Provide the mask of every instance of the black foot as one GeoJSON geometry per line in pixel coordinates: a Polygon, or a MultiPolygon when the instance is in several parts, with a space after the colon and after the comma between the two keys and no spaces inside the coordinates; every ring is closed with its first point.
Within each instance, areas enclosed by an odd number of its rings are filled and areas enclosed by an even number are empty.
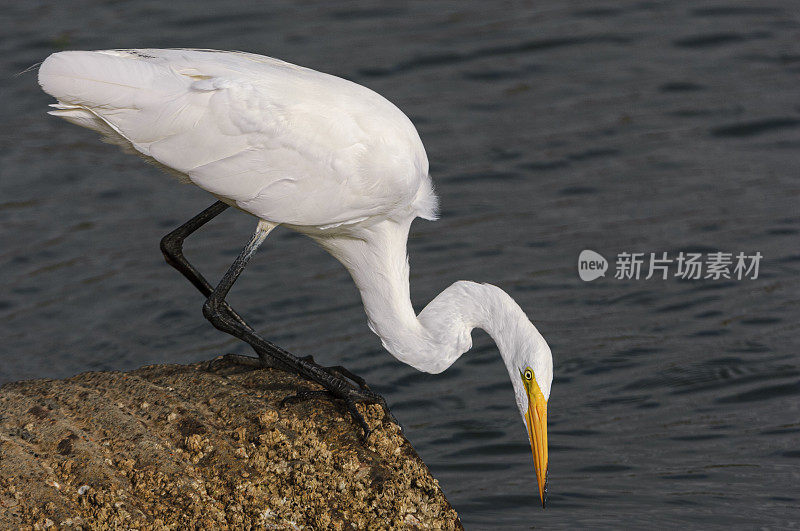
{"type": "MultiPolygon", "coordinates": [[[[380,405],[391,422],[400,427],[397,421],[390,411],[384,398],[370,389],[365,380],[342,366],[322,366],[313,361],[313,356],[305,356],[300,359],[325,372],[330,377],[324,382],[316,382],[327,388],[320,390],[302,390],[285,398],[281,403],[281,407],[315,398],[332,399],[341,399],[354,420],[363,428],[363,441],[367,440],[372,430],[356,406],[357,403],[376,404],[380,405]]],[[[236,365],[252,370],[263,368],[274,368],[288,372],[296,372],[268,356],[261,358],[229,353],[209,361],[208,370],[213,370],[223,365],[236,365]]]]}
{"type": "Polygon", "coordinates": [[[384,397],[368,389],[356,389],[349,384],[346,388],[342,387],[335,390],[324,389],[320,390],[302,390],[293,395],[288,396],[282,400],[281,407],[315,398],[328,399],[339,399],[343,401],[348,411],[353,418],[361,427],[363,431],[362,442],[366,443],[370,435],[374,430],[370,427],[357,407],[358,403],[377,404],[381,406],[389,420],[400,428],[399,424],[390,411],[384,397]]]}
{"type": "Polygon", "coordinates": [[[323,366],[316,363],[312,355],[299,358],[327,373],[332,378],[328,382],[316,381],[327,389],[318,391],[304,390],[283,400],[282,405],[289,403],[295,403],[309,399],[316,398],[341,399],[356,422],[361,426],[364,431],[363,439],[366,441],[372,431],[355,405],[359,403],[376,404],[380,405],[389,419],[399,427],[399,423],[391,413],[385,400],[381,395],[372,391],[364,379],[341,365],[331,366],[323,366]],[[332,379],[336,385],[329,385],[332,379]],[[356,389],[353,383],[359,387],[356,389]]]}
{"type": "Polygon", "coordinates": [[[330,374],[331,376],[342,379],[349,379],[357,385],[363,390],[370,390],[370,388],[366,382],[366,380],[340,365],[330,366],[323,366],[316,363],[312,355],[310,355],[299,358],[310,363],[330,374]]]}

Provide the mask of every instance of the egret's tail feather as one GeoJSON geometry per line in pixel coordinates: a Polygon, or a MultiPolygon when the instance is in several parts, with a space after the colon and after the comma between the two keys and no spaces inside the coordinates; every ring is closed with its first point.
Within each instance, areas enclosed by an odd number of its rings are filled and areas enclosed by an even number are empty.
{"type": "Polygon", "coordinates": [[[107,122],[86,108],[77,106],[59,103],[50,105],[54,110],[48,111],[48,114],[62,118],[71,123],[100,133],[104,142],[118,146],[125,152],[144,156],[143,154],[134,147],[130,141],[117,131],[107,122]]]}
{"type": "MultiPolygon", "coordinates": [[[[178,74],[169,64],[157,57],[133,50],[107,50],[103,51],[71,51],[55,53],[47,58],[40,66],[38,80],[43,90],[58,99],[49,113],[75,124],[101,133],[105,141],[122,147],[127,151],[137,153],[155,162],[151,149],[154,143],[169,138],[177,132],[190,128],[178,122],[194,123],[203,110],[192,106],[188,109],[179,96],[186,93],[187,87],[192,81],[189,77],[178,74]]],[[[183,181],[187,181],[187,177],[178,171],[183,181]]]]}
{"type": "Polygon", "coordinates": [[[157,77],[161,82],[170,78],[162,74],[158,65],[146,61],[132,60],[109,51],[66,51],[53,54],[44,61],[39,69],[38,81],[43,90],[58,99],[60,103],[103,108],[138,108],[137,101],[145,94],[153,91],[164,92],[172,84],[155,83],[157,77]]]}

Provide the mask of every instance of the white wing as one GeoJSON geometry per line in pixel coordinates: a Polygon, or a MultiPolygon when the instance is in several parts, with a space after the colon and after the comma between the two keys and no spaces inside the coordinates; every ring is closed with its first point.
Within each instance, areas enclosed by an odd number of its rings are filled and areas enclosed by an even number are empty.
{"type": "Polygon", "coordinates": [[[428,218],[435,217],[435,200],[428,175],[428,161],[417,132],[406,116],[389,102],[369,89],[342,79],[263,56],[245,53],[204,50],[140,50],[63,52],[51,55],[40,67],[39,81],[45,91],[60,100],[51,113],[100,132],[110,141],[135,150],[226,201],[269,221],[298,225],[332,226],[401,210],[428,218]]]}

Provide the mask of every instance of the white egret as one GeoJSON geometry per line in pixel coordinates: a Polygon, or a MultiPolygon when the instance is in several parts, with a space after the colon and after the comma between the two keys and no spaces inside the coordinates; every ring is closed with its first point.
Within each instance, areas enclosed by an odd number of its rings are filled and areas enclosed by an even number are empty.
{"type": "Polygon", "coordinates": [[[437,201],[428,172],[428,158],[414,125],[397,107],[371,90],[347,80],[263,56],[248,53],[181,49],[141,49],[137,50],[73,51],[51,54],[39,68],[39,84],[59,101],[49,113],[101,133],[105,139],[147,159],[180,178],[213,194],[219,201],[165,237],[161,245],[168,262],[179,270],[207,297],[203,314],[218,328],[251,344],[264,365],[293,370],[321,384],[329,395],[343,399],[351,413],[368,430],[354,404],[360,401],[386,403],[361,380],[341,367],[325,368],[306,358],[298,358],[262,338],[224,301],[226,295],[256,249],[276,226],[282,225],[311,237],[346,267],[360,292],[370,327],[393,356],[423,372],[440,373],[471,348],[471,329],[482,328],[493,338],[506,365],[531,444],[541,500],[544,506],[548,460],[546,409],[552,382],[552,357],[547,343],[514,300],[494,285],[455,281],[416,315],[410,301],[406,242],[414,218],[437,219],[437,201]],[[183,239],[231,205],[258,218],[257,228],[248,245],[214,289],[182,254],[183,239]]]}

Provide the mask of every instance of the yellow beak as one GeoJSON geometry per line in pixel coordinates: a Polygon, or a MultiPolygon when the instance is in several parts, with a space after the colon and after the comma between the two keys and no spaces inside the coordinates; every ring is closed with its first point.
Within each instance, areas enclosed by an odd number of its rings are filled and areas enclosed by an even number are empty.
{"type": "Polygon", "coordinates": [[[547,402],[535,382],[528,392],[529,405],[525,416],[536,472],[538,486],[543,509],[546,505],[547,483],[548,455],[547,422],[547,402]]]}

